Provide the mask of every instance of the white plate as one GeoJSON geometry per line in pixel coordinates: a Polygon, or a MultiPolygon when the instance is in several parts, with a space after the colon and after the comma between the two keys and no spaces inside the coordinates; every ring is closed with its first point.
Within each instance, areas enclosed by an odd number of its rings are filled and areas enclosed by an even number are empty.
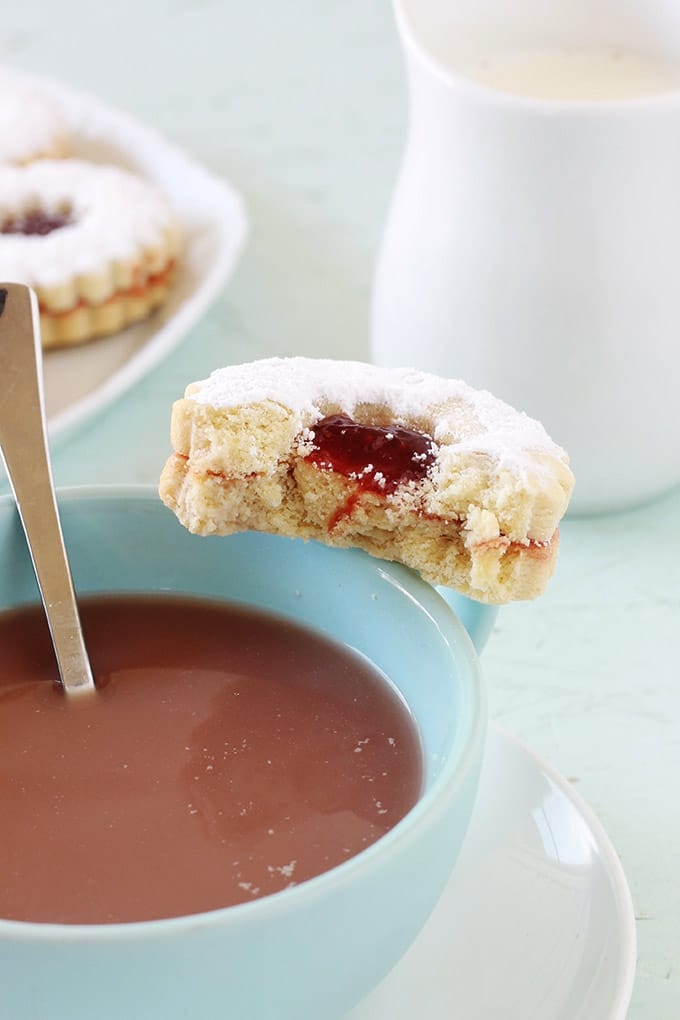
{"type": "Polygon", "coordinates": [[[60,110],[72,134],[74,155],[94,161],[110,163],[141,173],[169,196],[184,227],[185,244],[172,292],[166,304],[150,318],[115,335],[73,348],[47,352],[44,359],[45,394],[51,439],[63,436],[117,397],[157,364],[200,318],[233,271],[247,235],[247,223],[243,200],[226,182],[210,173],[153,129],[95,98],[56,81],[2,68],[3,81],[10,76],[36,91],[45,92],[60,110]]]}
{"type": "Polygon", "coordinates": [[[636,948],[634,915],[629,891],[619,860],[598,820],[565,780],[501,728],[492,725],[477,803],[461,856],[440,903],[416,943],[381,985],[349,1015],[348,1020],[445,1020],[624,1020],[633,984],[636,948]]]}

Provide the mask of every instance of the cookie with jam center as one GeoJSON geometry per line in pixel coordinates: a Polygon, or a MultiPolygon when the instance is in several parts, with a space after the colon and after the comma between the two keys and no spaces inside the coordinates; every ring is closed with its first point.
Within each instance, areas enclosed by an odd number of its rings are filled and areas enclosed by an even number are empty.
{"type": "Polygon", "coordinates": [[[146,317],[168,298],[182,239],[179,222],[167,199],[148,181],[121,168],[71,159],[39,161],[24,167],[0,166],[0,278],[30,285],[38,296],[43,347],[78,344],[119,330],[146,317]]]}
{"type": "Polygon", "coordinates": [[[489,394],[457,381],[410,369],[388,369],[358,362],[300,358],[275,358],[219,369],[207,379],[190,385],[173,407],[171,429],[174,452],[165,465],[160,480],[160,496],[189,530],[199,535],[224,535],[248,529],[321,541],[330,545],[359,547],[380,558],[403,562],[434,584],[448,586],[483,602],[498,603],[538,596],[555,568],[559,543],[559,523],[567,507],[574,481],[566,453],[549,438],[542,425],[489,394]]]}

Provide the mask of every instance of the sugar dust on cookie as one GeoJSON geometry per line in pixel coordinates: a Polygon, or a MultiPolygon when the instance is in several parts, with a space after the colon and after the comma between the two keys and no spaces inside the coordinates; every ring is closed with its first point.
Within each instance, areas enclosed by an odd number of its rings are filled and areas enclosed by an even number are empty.
{"type": "Polygon", "coordinates": [[[566,453],[550,439],[541,425],[484,391],[476,391],[464,383],[409,369],[390,369],[357,362],[299,358],[274,358],[218,370],[207,379],[190,385],[173,409],[171,430],[174,450],[161,475],[160,496],[189,530],[202,536],[254,530],[321,541],[332,546],[356,546],[379,558],[404,562],[433,583],[451,587],[481,601],[496,603],[539,596],[553,572],[559,547],[559,525],[574,485],[566,453]]]}
{"type": "Polygon", "coordinates": [[[26,283],[36,291],[40,309],[43,347],[73,345],[117,331],[146,317],[167,299],[181,245],[181,229],[169,202],[154,186],[141,177],[120,168],[72,159],[42,160],[20,167],[0,165],[0,278],[26,283]]]}

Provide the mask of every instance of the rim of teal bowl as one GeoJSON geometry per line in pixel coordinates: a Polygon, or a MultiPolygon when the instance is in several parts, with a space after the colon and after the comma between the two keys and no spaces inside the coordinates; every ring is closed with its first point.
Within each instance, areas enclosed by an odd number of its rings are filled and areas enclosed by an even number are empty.
{"type": "MultiPolygon", "coordinates": [[[[416,591],[410,593],[434,622],[448,648],[462,646],[467,661],[460,662],[459,681],[467,691],[470,709],[461,736],[453,743],[460,749],[458,754],[450,754],[434,781],[404,818],[374,843],[348,860],[296,886],[244,903],[204,912],[154,920],[103,924],[70,924],[20,921],[0,918],[0,940],[79,942],[106,942],[181,937],[187,933],[259,922],[266,915],[294,910],[305,902],[315,900],[362,873],[369,873],[381,866],[380,861],[396,850],[418,840],[420,831],[434,823],[456,790],[481,756],[486,734],[486,699],[478,661],[471,639],[453,611],[438,592],[414,572],[402,573],[401,565],[375,559],[376,568],[389,578],[395,566],[395,582],[403,589],[405,579],[416,591]]],[[[155,486],[147,485],[111,484],[57,488],[58,503],[84,500],[153,502],[164,508],[155,486]]],[[[0,495],[0,512],[15,503],[10,493],[0,495]]]]}

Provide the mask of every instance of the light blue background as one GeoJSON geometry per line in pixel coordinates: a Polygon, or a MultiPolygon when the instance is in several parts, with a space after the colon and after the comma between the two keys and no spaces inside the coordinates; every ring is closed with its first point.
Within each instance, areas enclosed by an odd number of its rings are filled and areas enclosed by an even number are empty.
{"type": "MultiPolygon", "coordinates": [[[[56,75],[150,121],[218,173],[226,174],[248,199],[253,229],[250,244],[231,288],[167,362],[55,454],[55,472],[58,483],[155,481],[169,448],[169,408],[187,383],[221,364],[276,353],[368,357],[368,309],[371,274],[405,130],[405,92],[400,54],[387,0],[249,0],[121,0],[113,6],[77,0],[24,0],[3,6],[0,58],[27,70],[56,75]]],[[[680,491],[651,506],[610,519],[568,522],[563,529],[561,559],[556,576],[541,601],[504,608],[483,658],[492,714],[569,777],[599,815],[618,850],[631,885],[638,917],[639,967],[629,1020],[676,1020],[680,1014],[680,809],[680,491]]]]}

